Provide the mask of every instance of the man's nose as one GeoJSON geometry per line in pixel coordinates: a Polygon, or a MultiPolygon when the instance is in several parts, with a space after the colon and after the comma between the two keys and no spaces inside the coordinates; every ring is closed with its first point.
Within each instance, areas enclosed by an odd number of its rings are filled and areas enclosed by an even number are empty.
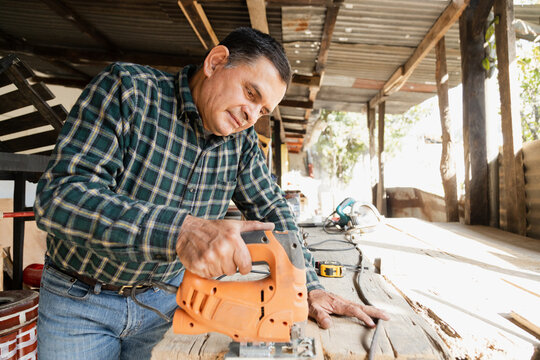
{"type": "Polygon", "coordinates": [[[244,118],[248,123],[254,123],[258,120],[261,110],[262,106],[253,104],[254,105],[249,106],[245,106],[243,110],[244,118]]]}

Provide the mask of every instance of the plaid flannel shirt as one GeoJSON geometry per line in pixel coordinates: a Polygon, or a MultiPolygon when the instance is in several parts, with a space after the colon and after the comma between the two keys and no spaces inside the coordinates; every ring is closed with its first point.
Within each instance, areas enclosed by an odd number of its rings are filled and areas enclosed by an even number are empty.
{"type": "MultiPolygon", "coordinates": [[[[176,76],[144,66],[116,62],[96,76],[83,92],[71,111],[63,127],[47,169],[38,183],[35,209],[37,225],[47,232],[47,252],[54,264],[94,278],[102,283],[118,285],[132,285],[140,281],[166,281],[177,275],[182,267],[174,248],[183,222],[187,214],[208,219],[220,219],[224,217],[231,199],[248,219],[273,222],[278,230],[298,231],[293,216],[278,186],[273,182],[258,145],[258,139],[253,128],[224,137],[205,134],[199,114],[191,96],[188,79],[196,70],[196,66],[187,66],[176,76]]],[[[304,248],[307,270],[306,283],[309,290],[322,287],[313,268],[313,256],[304,248]]]]}

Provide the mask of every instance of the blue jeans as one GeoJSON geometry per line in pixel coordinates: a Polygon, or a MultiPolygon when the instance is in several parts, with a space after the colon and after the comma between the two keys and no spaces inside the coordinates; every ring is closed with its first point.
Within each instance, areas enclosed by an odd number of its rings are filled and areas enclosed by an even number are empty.
{"type": "MultiPolygon", "coordinates": [[[[171,327],[171,323],[164,320],[152,311],[143,308],[134,303],[131,298],[127,298],[114,292],[105,290],[98,291],[79,281],[72,281],[71,277],[50,267],[45,266],[42,277],[39,304],[39,314],[37,327],[38,349],[38,359],[43,360],[81,359],[86,360],[129,359],[150,359],[152,348],[162,339],[165,332],[171,327]]],[[[171,294],[159,289],[153,288],[137,295],[137,300],[157,309],[171,318],[176,308],[175,294],[171,294]]],[[[183,276],[182,273],[169,283],[178,286],[183,276]]]]}

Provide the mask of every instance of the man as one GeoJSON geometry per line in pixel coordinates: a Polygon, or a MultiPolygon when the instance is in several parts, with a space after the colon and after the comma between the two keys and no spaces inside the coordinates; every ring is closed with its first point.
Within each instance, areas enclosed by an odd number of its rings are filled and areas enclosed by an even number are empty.
{"type": "MultiPolygon", "coordinates": [[[[38,355],[40,359],[149,359],[152,348],[161,338],[170,325],[154,313],[134,303],[129,296],[134,291],[139,301],[169,315],[176,309],[175,296],[152,287],[132,287],[138,283],[167,282],[176,286],[181,282],[182,266],[201,276],[209,278],[238,271],[245,275],[251,268],[250,255],[240,235],[243,231],[277,229],[298,232],[293,217],[277,185],[273,183],[257,143],[257,138],[252,126],[260,116],[270,114],[283,97],[291,77],[291,69],[282,47],[269,36],[248,28],[239,28],[208,53],[201,67],[187,66],[176,77],[145,66],[119,63],[110,66],[89,84],[70,113],[62,130],[47,170],[39,182],[35,207],[38,226],[48,232],[46,265],[42,278],[38,328],[38,355]],[[232,199],[250,221],[222,220],[232,199]]],[[[357,317],[368,326],[375,326],[371,317],[387,319],[386,315],[376,308],[354,304],[323,290],[312,267],[312,256],[305,250],[310,313],[323,329],[331,326],[330,313],[357,317]]]]}

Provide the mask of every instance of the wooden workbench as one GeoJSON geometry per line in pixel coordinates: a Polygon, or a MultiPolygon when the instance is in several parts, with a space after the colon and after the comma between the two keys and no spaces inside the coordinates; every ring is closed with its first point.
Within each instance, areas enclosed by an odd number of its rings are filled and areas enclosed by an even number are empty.
{"type": "MultiPolygon", "coordinates": [[[[487,359],[530,359],[538,342],[533,335],[508,320],[511,310],[538,325],[540,273],[540,241],[521,237],[486,227],[474,227],[457,224],[434,224],[414,219],[387,219],[386,224],[379,226],[374,232],[354,235],[352,241],[357,244],[364,257],[380,266],[364,271],[358,279],[361,288],[368,301],[389,312],[391,321],[382,322],[375,346],[375,359],[419,358],[426,359],[478,358],[487,359]]],[[[360,321],[345,317],[333,317],[334,326],[327,330],[319,329],[310,319],[306,332],[317,340],[319,359],[366,359],[374,331],[363,327],[360,321]]],[[[230,338],[219,334],[209,334],[197,336],[175,335],[170,330],[154,350],[152,359],[220,359],[227,351],[230,338]]],[[[347,271],[345,277],[337,279],[322,278],[321,282],[327,289],[353,301],[361,302],[355,283],[356,275],[347,271]]],[[[318,251],[313,253],[318,260],[337,260],[343,263],[357,265],[361,253],[355,249],[341,252],[318,251]]],[[[319,228],[306,228],[308,244],[327,239],[345,239],[344,235],[328,235],[319,228]]],[[[325,247],[338,247],[347,245],[330,243],[325,247]]]]}

